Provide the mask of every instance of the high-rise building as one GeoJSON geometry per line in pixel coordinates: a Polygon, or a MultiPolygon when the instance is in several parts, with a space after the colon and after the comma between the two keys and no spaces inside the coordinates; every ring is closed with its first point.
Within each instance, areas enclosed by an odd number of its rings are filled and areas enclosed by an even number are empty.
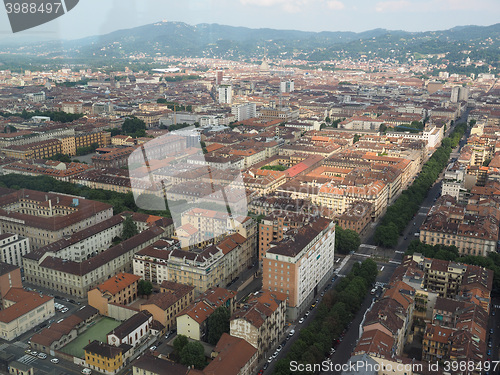
{"type": "Polygon", "coordinates": [[[294,91],[294,82],[293,80],[289,80],[287,81],[282,81],[280,84],[280,88],[282,93],[290,93],[294,91]]]}
{"type": "Polygon", "coordinates": [[[222,83],[223,77],[223,70],[219,69],[216,72],[216,85],[220,85],[222,83]]]}
{"type": "Polygon", "coordinates": [[[458,102],[459,96],[460,87],[458,86],[454,86],[453,88],[452,86],[450,101],[454,103],[458,102]]]}
{"type": "Polygon", "coordinates": [[[256,109],[256,104],[254,103],[241,103],[243,104],[233,105],[230,112],[234,115],[235,115],[237,121],[242,121],[247,119],[256,117],[257,116],[256,109]]]}
{"type": "Polygon", "coordinates": [[[230,84],[223,84],[225,85],[220,85],[218,90],[219,96],[219,103],[222,104],[231,104],[232,102],[232,85],[230,84]]]}

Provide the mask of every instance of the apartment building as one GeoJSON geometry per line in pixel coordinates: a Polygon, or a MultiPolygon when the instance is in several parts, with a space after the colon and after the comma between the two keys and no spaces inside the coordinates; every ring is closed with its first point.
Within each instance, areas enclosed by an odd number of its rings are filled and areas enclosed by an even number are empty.
{"type": "Polygon", "coordinates": [[[199,250],[186,251],[181,249],[178,241],[166,239],[161,240],[138,252],[134,257],[133,265],[135,274],[156,284],[160,284],[165,281],[177,282],[195,287],[195,295],[199,295],[209,288],[224,286],[230,282],[251,264],[255,258],[255,250],[250,241],[239,234],[239,232],[228,236],[222,241],[199,250]]]}
{"type": "Polygon", "coordinates": [[[225,307],[231,315],[234,310],[236,296],[236,292],[217,287],[208,289],[202,294],[178,316],[176,317],[177,333],[184,335],[194,340],[206,340],[207,324],[208,317],[219,307],[225,307]]]}
{"type": "Polygon", "coordinates": [[[0,303],[3,298],[8,292],[12,288],[22,288],[22,281],[21,276],[20,267],[8,263],[4,263],[0,262],[0,303]]]}
{"type": "Polygon", "coordinates": [[[11,157],[17,159],[47,159],[57,154],[62,153],[62,142],[57,139],[52,139],[21,145],[14,145],[6,147],[1,150],[3,154],[7,157],[11,157]]]}
{"type": "Polygon", "coordinates": [[[438,244],[449,245],[453,245],[458,248],[460,255],[471,255],[486,256],[491,252],[496,252],[499,235],[500,210],[493,206],[485,206],[473,204],[469,204],[466,206],[457,204],[456,199],[450,196],[444,196],[439,199],[430,211],[426,219],[420,228],[420,241],[432,245],[438,244]]]}
{"type": "Polygon", "coordinates": [[[122,272],[107,280],[91,290],[87,292],[88,304],[99,310],[99,313],[104,316],[108,316],[108,305],[111,303],[123,305],[129,304],[137,299],[137,287],[140,277],[133,274],[125,273],[122,272]]]}
{"type": "Polygon", "coordinates": [[[132,375],[173,375],[171,374],[180,375],[186,375],[190,373],[195,371],[199,374],[201,373],[196,370],[190,370],[185,366],[177,363],[173,361],[162,357],[158,357],[148,353],[145,353],[132,363],[132,375]]]}
{"type": "Polygon", "coordinates": [[[371,203],[362,201],[358,201],[353,203],[344,213],[337,218],[337,224],[343,229],[347,229],[352,230],[360,234],[367,228],[368,224],[372,222],[372,208],[371,203]]]}
{"type": "Polygon", "coordinates": [[[169,331],[175,327],[176,321],[176,317],[194,301],[195,295],[193,286],[177,283],[170,281],[163,281],[161,285],[161,293],[155,294],[150,297],[146,303],[141,304],[140,309],[141,311],[146,310],[153,315],[153,318],[164,326],[167,331],[169,331]]]}
{"type": "Polygon", "coordinates": [[[123,367],[128,353],[131,353],[131,346],[126,344],[116,346],[94,340],[84,347],[85,361],[86,366],[91,369],[107,375],[114,375],[123,367]]]}
{"type": "Polygon", "coordinates": [[[34,292],[27,291],[22,288],[11,287],[2,300],[2,309],[0,312],[0,338],[10,341],[32,329],[44,321],[49,319],[55,315],[54,300],[53,298],[34,292]]]}
{"type": "Polygon", "coordinates": [[[8,233],[0,234],[0,262],[11,264],[17,266],[22,267],[22,257],[30,251],[29,240],[28,238],[20,236],[17,234],[8,233]]]}
{"type": "Polygon", "coordinates": [[[293,231],[289,237],[271,247],[264,256],[263,267],[263,289],[283,293],[287,296],[287,318],[294,321],[301,313],[307,309],[320,290],[329,280],[333,273],[335,234],[335,225],[331,220],[319,217],[306,226],[293,231]]]}
{"type": "Polygon", "coordinates": [[[11,233],[29,238],[31,250],[34,250],[63,238],[76,232],[110,218],[113,214],[113,209],[111,205],[74,196],[55,193],[47,193],[26,189],[23,189],[0,196],[0,228],[2,233],[11,233]]]}
{"type": "Polygon", "coordinates": [[[258,241],[259,255],[259,262],[262,262],[265,254],[270,247],[272,242],[278,242],[283,240],[285,233],[289,230],[298,228],[306,224],[308,224],[310,216],[302,214],[285,212],[281,213],[271,214],[262,219],[259,225],[259,237],[258,241]]]}
{"type": "Polygon", "coordinates": [[[52,256],[45,256],[38,259],[32,259],[25,255],[24,262],[25,273],[27,282],[54,290],[62,293],[69,294],[82,298],[92,289],[109,278],[121,272],[132,272],[132,260],[135,253],[160,239],[164,234],[163,230],[157,227],[152,227],[123,242],[104,251],[90,258],[79,262],[52,256]]]}
{"type": "Polygon", "coordinates": [[[286,313],[286,294],[278,292],[274,292],[263,290],[256,293],[233,313],[230,322],[230,332],[231,336],[238,337],[249,343],[258,350],[258,356],[261,360],[279,343],[285,333],[286,313]]]}

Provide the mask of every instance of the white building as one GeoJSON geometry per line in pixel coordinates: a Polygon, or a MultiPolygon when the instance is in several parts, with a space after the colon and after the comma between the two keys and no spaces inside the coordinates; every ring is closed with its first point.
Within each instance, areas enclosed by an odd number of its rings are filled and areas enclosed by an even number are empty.
{"type": "Polygon", "coordinates": [[[232,102],[232,85],[230,84],[224,84],[219,86],[218,92],[219,96],[219,103],[222,104],[231,104],[232,102]]]}
{"type": "Polygon", "coordinates": [[[242,121],[247,119],[256,117],[257,116],[256,105],[255,103],[241,103],[243,104],[233,105],[231,109],[231,113],[236,117],[236,121],[242,121]]]}
{"type": "Polygon", "coordinates": [[[141,311],[124,321],[124,322],[120,325],[107,334],[107,343],[110,345],[119,346],[122,344],[127,344],[135,347],[147,338],[150,334],[153,317],[148,311],[141,311]]]}
{"type": "Polygon", "coordinates": [[[22,257],[30,251],[29,243],[29,239],[25,237],[20,236],[17,234],[5,233],[0,236],[0,261],[6,263],[22,267],[22,257]]]}
{"type": "Polygon", "coordinates": [[[288,80],[290,81],[284,81],[280,82],[280,89],[282,93],[290,93],[294,91],[294,81],[292,80],[288,80]]]}

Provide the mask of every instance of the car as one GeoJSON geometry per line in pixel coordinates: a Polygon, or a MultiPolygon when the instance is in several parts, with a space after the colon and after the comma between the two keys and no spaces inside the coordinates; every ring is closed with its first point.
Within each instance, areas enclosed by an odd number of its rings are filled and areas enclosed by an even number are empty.
{"type": "Polygon", "coordinates": [[[488,356],[492,355],[491,354],[491,350],[488,350],[487,353],[488,356]]]}
{"type": "Polygon", "coordinates": [[[82,369],[81,373],[86,375],[90,375],[92,372],[93,371],[89,368],[86,368],[82,369]]]}
{"type": "Polygon", "coordinates": [[[34,356],[37,356],[39,354],[37,353],[39,352],[35,351],[32,350],[30,354],[34,356]]]}
{"type": "Polygon", "coordinates": [[[325,292],[324,290],[321,294],[322,298],[324,296],[325,292]]]}
{"type": "Polygon", "coordinates": [[[492,312],[492,316],[495,316],[495,311],[493,308],[492,312]]]}
{"type": "Polygon", "coordinates": [[[59,363],[59,359],[55,358],[52,358],[50,361],[50,362],[55,364],[59,363]]]}
{"type": "Polygon", "coordinates": [[[61,312],[61,313],[65,313],[69,311],[70,310],[66,307],[62,309],[61,312]]]}
{"type": "Polygon", "coordinates": [[[37,357],[40,359],[45,359],[47,358],[47,354],[43,353],[38,353],[37,357]]]}
{"type": "Polygon", "coordinates": [[[493,334],[494,332],[493,328],[491,328],[489,332],[491,333],[489,334],[493,334]]]}
{"type": "Polygon", "coordinates": [[[489,343],[488,341],[488,347],[491,348],[492,346],[491,340],[489,343]]]}
{"type": "Polygon", "coordinates": [[[373,288],[370,293],[373,295],[374,293],[375,295],[376,289],[376,288],[373,288]]]}
{"type": "Polygon", "coordinates": [[[165,335],[165,339],[168,339],[170,336],[170,332],[169,332],[165,335]]]}
{"type": "Polygon", "coordinates": [[[272,356],[274,360],[279,354],[279,352],[277,351],[275,351],[272,356]]]}
{"type": "Polygon", "coordinates": [[[161,344],[162,345],[163,342],[161,341],[160,340],[157,344],[158,348],[161,344]]]}
{"type": "Polygon", "coordinates": [[[267,363],[265,363],[263,367],[263,370],[266,370],[268,368],[269,364],[267,363]]]}
{"type": "Polygon", "coordinates": [[[280,352],[282,350],[282,346],[281,345],[277,347],[276,350],[278,352],[280,352]]]}
{"type": "Polygon", "coordinates": [[[305,313],[305,317],[307,317],[309,315],[310,311],[308,311],[305,313]]]}
{"type": "Polygon", "coordinates": [[[75,304],[76,304],[75,300],[69,300],[68,302],[75,304]]]}
{"type": "Polygon", "coordinates": [[[26,355],[27,354],[31,354],[31,350],[30,349],[26,349],[28,350],[25,350],[26,355]]]}
{"type": "Polygon", "coordinates": [[[290,337],[294,335],[295,331],[296,330],[292,329],[289,334],[290,337]]]}
{"type": "Polygon", "coordinates": [[[155,350],[158,348],[154,345],[150,347],[150,350],[154,351],[155,350]]]}
{"type": "Polygon", "coordinates": [[[300,318],[299,322],[297,323],[302,324],[304,322],[304,318],[300,318]]]}
{"type": "Polygon", "coordinates": [[[258,374],[258,375],[262,375],[264,373],[264,369],[261,369],[258,374]]]}
{"type": "Polygon", "coordinates": [[[272,362],[274,358],[273,358],[271,355],[268,359],[267,363],[271,363],[272,362]]]}
{"type": "Polygon", "coordinates": [[[404,240],[407,240],[409,238],[406,236],[405,235],[404,240]]]}

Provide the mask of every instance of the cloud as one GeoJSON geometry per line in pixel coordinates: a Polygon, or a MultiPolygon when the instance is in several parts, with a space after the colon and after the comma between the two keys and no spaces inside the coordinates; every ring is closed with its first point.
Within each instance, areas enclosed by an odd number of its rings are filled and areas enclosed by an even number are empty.
{"type": "Polygon", "coordinates": [[[395,1],[386,1],[378,2],[375,7],[376,12],[396,12],[404,10],[409,10],[412,8],[412,4],[410,1],[406,0],[399,0],[395,1]]]}
{"type": "Polygon", "coordinates": [[[345,7],[344,3],[338,0],[330,0],[326,2],[327,7],[332,10],[341,10],[345,9],[345,7]]]}

